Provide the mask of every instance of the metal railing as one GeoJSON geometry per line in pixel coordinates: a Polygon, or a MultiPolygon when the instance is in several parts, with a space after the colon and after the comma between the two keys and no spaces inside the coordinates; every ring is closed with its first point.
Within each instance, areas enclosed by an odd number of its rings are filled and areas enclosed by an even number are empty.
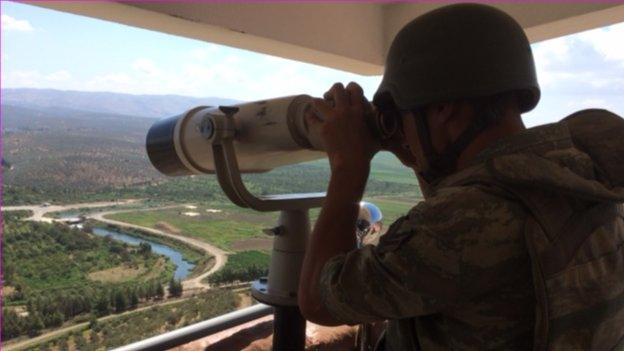
{"type": "Polygon", "coordinates": [[[114,349],[113,351],[156,351],[165,350],[191,342],[200,338],[208,336],[227,329],[259,318],[273,313],[273,307],[265,304],[259,304],[236,311],[207,320],[175,330],[114,349]]]}

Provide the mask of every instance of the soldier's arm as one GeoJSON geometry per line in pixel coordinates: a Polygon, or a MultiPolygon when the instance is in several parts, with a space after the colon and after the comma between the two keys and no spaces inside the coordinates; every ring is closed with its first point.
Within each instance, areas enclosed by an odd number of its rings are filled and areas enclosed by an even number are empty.
{"type": "Polygon", "coordinates": [[[312,235],[309,239],[300,279],[298,300],[300,309],[307,320],[323,325],[338,325],[343,324],[329,313],[322,302],[319,292],[320,273],[327,261],[334,256],[348,252],[355,248],[355,227],[359,205],[366,183],[368,172],[350,172],[334,171],[329,184],[325,203],[316,222],[312,235]]]}
{"type": "Polygon", "coordinates": [[[524,220],[522,207],[474,188],[456,188],[440,193],[415,207],[410,213],[393,224],[377,246],[369,246],[338,255],[328,260],[319,275],[320,298],[323,306],[336,322],[351,324],[387,319],[399,319],[432,314],[469,301],[474,297],[493,290],[509,276],[513,276],[514,261],[527,259],[521,230],[524,220]]]}

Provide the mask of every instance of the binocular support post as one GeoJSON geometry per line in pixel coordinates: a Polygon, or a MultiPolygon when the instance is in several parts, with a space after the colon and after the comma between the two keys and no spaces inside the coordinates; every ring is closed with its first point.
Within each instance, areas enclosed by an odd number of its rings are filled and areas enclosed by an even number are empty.
{"type": "Polygon", "coordinates": [[[262,278],[252,283],[252,296],[260,302],[275,306],[274,318],[273,351],[303,351],[305,346],[305,321],[300,312],[297,302],[297,293],[301,267],[305,251],[306,242],[310,232],[309,209],[321,206],[325,193],[273,195],[257,197],[248,191],[242,180],[232,141],[233,137],[232,128],[228,127],[232,120],[230,116],[237,111],[222,111],[227,114],[215,124],[223,126],[217,136],[212,138],[212,147],[218,181],[228,198],[236,205],[264,212],[269,211],[280,211],[278,225],[274,228],[267,230],[274,238],[268,278],[262,278]]]}

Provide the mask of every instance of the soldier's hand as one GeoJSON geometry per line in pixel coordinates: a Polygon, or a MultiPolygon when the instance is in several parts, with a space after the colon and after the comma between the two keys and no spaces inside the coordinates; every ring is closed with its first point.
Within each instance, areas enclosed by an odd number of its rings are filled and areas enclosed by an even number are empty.
{"type": "Polygon", "coordinates": [[[318,128],[320,134],[323,139],[333,173],[338,170],[359,171],[369,170],[371,159],[380,148],[379,142],[373,135],[366,122],[364,112],[372,108],[364,96],[360,86],[352,82],[346,88],[340,83],[336,83],[325,95],[325,99],[314,99],[315,114],[309,114],[307,120],[310,128],[318,128]]]}

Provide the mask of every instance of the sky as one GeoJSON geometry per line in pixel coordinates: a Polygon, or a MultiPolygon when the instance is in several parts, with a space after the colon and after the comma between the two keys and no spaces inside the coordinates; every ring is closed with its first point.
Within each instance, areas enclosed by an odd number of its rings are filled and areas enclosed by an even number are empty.
{"type": "MultiPolygon", "coordinates": [[[[362,85],[367,97],[371,98],[382,76],[368,77],[300,62],[127,26],[17,3],[1,1],[1,85],[4,89],[21,87],[89,91],[105,91],[138,94],[172,94],[202,97],[219,97],[250,101],[295,94],[306,94],[320,96],[334,83],[356,81],[362,85]]],[[[624,36],[624,23],[533,44],[533,49],[543,98],[537,108],[525,115],[525,123],[530,126],[556,121],[577,110],[592,107],[605,108],[624,116],[624,45],[620,44],[624,36]]]]}

